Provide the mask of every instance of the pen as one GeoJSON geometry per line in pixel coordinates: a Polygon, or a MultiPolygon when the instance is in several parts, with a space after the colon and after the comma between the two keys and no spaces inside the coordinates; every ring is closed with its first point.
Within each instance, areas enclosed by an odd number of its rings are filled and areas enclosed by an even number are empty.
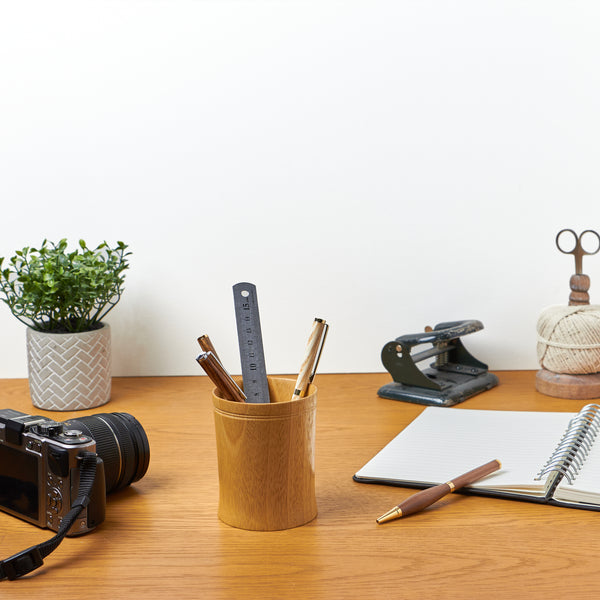
{"type": "Polygon", "coordinates": [[[425,489],[411,496],[400,504],[376,519],[379,524],[409,515],[417,512],[429,506],[448,494],[464,486],[469,485],[492,473],[501,468],[501,463],[497,460],[493,460],[454,479],[446,483],[440,484],[430,488],[425,489]]]}
{"type": "Polygon", "coordinates": [[[303,397],[306,393],[310,384],[314,378],[329,326],[326,324],[325,319],[315,318],[309,339],[306,347],[305,356],[298,375],[293,394],[291,399],[294,400],[303,397]]]}
{"type": "Polygon", "coordinates": [[[212,352],[205,352],[198,356],[196,360],[204,370],[224,398],[228,400],[242,402],[246,402],[246,397],[243,392],[227,372],[222,365],[215,357],[212,352]]]}
{"type": "Polygon", "coordinates": [[[197,339],[199,345],[204,352],[211,352],[215,358],[221,362],[219,357],[215,350],[215,349],[208,335],[204,334],[197,339]]]}

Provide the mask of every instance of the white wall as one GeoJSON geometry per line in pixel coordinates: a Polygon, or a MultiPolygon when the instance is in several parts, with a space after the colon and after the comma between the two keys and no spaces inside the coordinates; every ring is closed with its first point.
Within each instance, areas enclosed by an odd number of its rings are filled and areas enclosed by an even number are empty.
{"type": "MultiPolygon", "coordinates": [[[[544,306],[567,303],[573,260],[554,249],[554,235],[563,227],[600,229],[600,69],[599,4],[595,2],[499,1],[190,1],[16,2],[0,0],[0,257],[47,238],[125,241],[133,251],[124,298],[108,319],[113,329],[114,375],[198,375],[196,336],[208,332],[231,373],[240,372],[231,285],[244,280],[257,284],[268,370],[272,373],[297,372],[312,319],[321,315],[332,324],[329,338],[320,372],[383,371],[379,351],[388,340],[446,320],[477,318],[486,328],[464,340],[466,346],[493,369],[536,369],[535,323],[544,306]]],[[[4,305],[0,305],[0,377],[26,377],[25,330],[4,305]]],[[[592,278],[592,302],[600,285],[600,255],[584,260],[584,269],[592,278]]]]}

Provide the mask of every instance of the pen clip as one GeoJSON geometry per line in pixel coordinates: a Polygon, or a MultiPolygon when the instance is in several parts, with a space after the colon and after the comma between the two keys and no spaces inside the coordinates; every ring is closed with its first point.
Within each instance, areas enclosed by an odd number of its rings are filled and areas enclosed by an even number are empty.
{"type": "Polygon", "coordinates": [[[313,366],[312,372],[308,379],[308,385],[311,384],[316,374],[317,369],[323,349],[325,341],[329,328],[329,324],[325,323],[318,350],[317,356],[313,366]]]}

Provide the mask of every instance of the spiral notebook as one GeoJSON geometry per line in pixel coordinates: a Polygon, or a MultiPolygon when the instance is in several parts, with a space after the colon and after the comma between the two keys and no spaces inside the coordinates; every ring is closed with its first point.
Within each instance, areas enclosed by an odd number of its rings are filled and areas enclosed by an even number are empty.
{"type": "Polygon", "coordinates": [[[428,407],[354,475],[354,480],[363,483],[374,483],[423,488],[442,483],[494,459],[499,459],[503,468],[461,491],[468,493],[595,510],[600,510],[600,439],[596,440],[600,431],[600,405],[590,404],[577,413],[497,411],[428,407]]]}

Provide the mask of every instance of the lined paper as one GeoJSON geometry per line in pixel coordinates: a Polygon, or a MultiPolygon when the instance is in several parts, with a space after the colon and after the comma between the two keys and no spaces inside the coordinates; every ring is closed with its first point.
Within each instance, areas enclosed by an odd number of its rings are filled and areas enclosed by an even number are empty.
{"type": "Polygon", "coordinates": [[[356,479],[388,481],[392,483],[423,485],[433,485],[448,481],[495,458],[501,462],[503,468],[469,487],[498,491],[508,491],[538,496],[545,495],[544,482],[534,479],[551,455],[575,413],[496,411],[427,407],[421,414],[355,474],[356,479]]]}

